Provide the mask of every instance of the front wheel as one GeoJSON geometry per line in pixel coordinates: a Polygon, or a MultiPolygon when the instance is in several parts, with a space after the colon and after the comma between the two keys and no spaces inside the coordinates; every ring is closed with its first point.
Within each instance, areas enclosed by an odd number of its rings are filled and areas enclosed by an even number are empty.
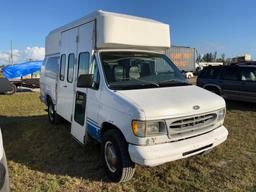
{"type": "Polygon", "coordinates": [[[123,136],[118,130],[113,129],[108,131],[103,135],[102,148],[102,153],[104,164],[106,171],[107,174],[109,178],[110,179],[115,182],[124,182],[129,180],[133,177],[135,170],[135,165],[131,160],[128,151],[128,145],[123,136]]]}
{"type": "Polygon", "coordinates": [[[11,90],[10,90],[4,93],[7,95],[11,95],[15,93],[16,91],[16,86],[13,84],[11,84],[11,90]]]}

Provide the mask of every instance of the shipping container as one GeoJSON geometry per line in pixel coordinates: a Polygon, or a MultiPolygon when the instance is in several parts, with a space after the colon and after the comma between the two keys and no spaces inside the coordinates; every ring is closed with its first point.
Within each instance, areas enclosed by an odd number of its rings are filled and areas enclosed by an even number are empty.
{"type": "Polygon", "coordinates": [[[166,50],[165,53],[180,70],[184,70],[186,72],[195,72],[196,70],[196,49],[194,48],[179,46],[172,46],[172,47],[166,50]]]}

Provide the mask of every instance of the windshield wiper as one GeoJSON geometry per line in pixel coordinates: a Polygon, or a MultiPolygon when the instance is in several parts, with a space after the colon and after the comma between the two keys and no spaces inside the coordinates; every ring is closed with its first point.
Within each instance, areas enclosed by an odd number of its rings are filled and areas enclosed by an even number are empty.
{"type": "Polygon", "coordinates": [[[157,87],[161,87],[160,86],[158,83],[151,81],[149,81],[141,79],[130,78],[131,80],[135,80],[141,82],[153,85],[157,87]]]}
{"type": "Polygon", "coordinates": [[[131,85],[109,85],[109,88],[115,90],[124,90],[137,89],[152,88],[152,84],[141,84],[133,85],[129,84],[131,85]]]}
{"type": "Polygon", "coordinates": [[[190,83],[182,81],[174,80],[168,80],[160,82],[159,83],[160,87],[162,85],[174,85],[172,86],[179,85],[192,85],[190,83]]]}

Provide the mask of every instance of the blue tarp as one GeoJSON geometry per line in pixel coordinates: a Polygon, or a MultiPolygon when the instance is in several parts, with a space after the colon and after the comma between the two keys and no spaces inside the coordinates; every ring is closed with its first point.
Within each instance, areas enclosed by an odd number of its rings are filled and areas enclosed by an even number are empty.
{"type": "Polygon", "coordinates": [[[20,77],[24,76],[40,71],[41,66],[43,61],[32,61],[28,62],[25,62],[20,64],[16,64],[11,66],[7,66],[2,69],[3,73],[3,74],[7,79],[11,79],[20,77]]]}

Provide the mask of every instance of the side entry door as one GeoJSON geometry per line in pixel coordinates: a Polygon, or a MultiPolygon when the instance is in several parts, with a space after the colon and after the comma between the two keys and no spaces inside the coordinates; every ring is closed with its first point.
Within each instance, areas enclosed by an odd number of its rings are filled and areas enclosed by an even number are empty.
{"type": "Polygon", "coordinates": [[[79,29],[75,28],[62,32],[61,37],[61,51],[60,68],[60,72],[57,89],[57,113],[65,119],[71,123],[72,117],[73,104],[74,92],[75,92],[74,87],[75,89],[74,82],[75,81],[74,74],[76,61],[77,49],[77,36],[78,30],[79,29]]]}
{"type": "Polygon", "coordinates": [[[91,64],[92,51],[94,47],[94,22],[90,22],[83,25],[79,26],[78,31],[78,42],[77,46],[78,60],[78,65],[76,75],[75,93],[74,102],[74,108],[72,117],[73,117],[71,125],[71,133],[74,138],[81,143],[84,144],[86,143],[87,129],[87,123],[86,123],[88,96],[88,88],[83,88],[77,87],[77,80],[80,75],[85,74],[89,74],[90,62],[91,64]]]}

